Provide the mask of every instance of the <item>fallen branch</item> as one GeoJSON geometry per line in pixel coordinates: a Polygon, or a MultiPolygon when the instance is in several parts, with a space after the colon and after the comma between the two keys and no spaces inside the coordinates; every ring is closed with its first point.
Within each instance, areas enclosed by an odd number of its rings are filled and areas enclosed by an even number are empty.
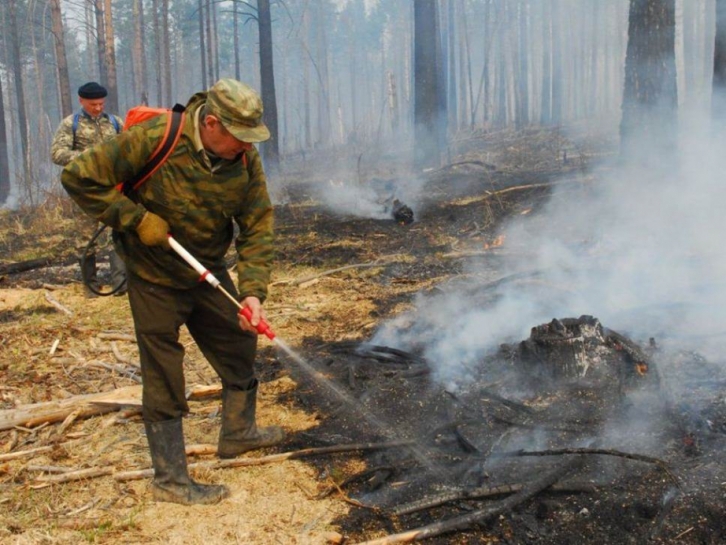
{"type": "Polygon", "coordinates": [[[407,543],[437,536],[454,531],[466,529],[475,524],[479,524],[509,511],[533,497],[542,491],[548,488],[578,468],[582,462],[582,457],[575,461],[567,461],[561,464],[553,470],[545,474],[515,494],[503,500],[499,504],[458,517],[432,524],[402,533],[391,535],[365,542],[359,545],[388,545],[396,543],[407,543]]]}
{"type": "MultiPolygon", "coordinates": [[[[513,494],[521,491],[525,485],[518,483],[513,484],[484,487],[471,490],[458,490],[402,505],[393,510],[392,514],[397,516],[409,514],[436,507],[457,501],[483,499],[497,496],[513,494]]],[[[592,492],[596,491],[596,487],[590,483],[578,483],[580,484],[563,485],[554,485],[549,489],[554,492],[572,493],[587,492],[592,492]]]]}
{"type": "Polygon", "coordinates": [[[52,450],[54,448],[51,446],[45,446],[32,449],[4,454],[0,454],[0,462],[4,462],[20,458],[27,457],[31,457],[41,453],[47,452],[52,450]]]}
{"type": "Polygon", "coordinates": [[[51,256],[42,258],[0,265],[0,275],[9,274],[13,274],[44,267],[50,265],[53,259],[51,256]]]}
{"type": "Polygon", "coordinates": [[[45,299],[55,308],[59,311],[69,316],[73,316],[73,312],[63,305],[50,295],[50,291],[45,291],[44,294],[45,299]]]}
{"type": "MultiPolygon", "coordinates": [[[[290,460],[323,455],[347,452],[377,450],[411,445],[412,441],[395,441],[383,443],[361,443],[304,449],[290,452],[282,453],[256,458],[249,458],[245,457],[208,462],[199,462],[188,465],[189,469],[219,469],[263,465],[290,460]]],[[[120,482],[153,477],[153,469],[145,469],[120,472],[114,475],[114,479],[120,482]]]]}
{"type": "Polygon", "coordinates": [[[619,457],[654,464],[661,468],[673,481],[680,490],[681,486],[678,478],[674,475],[666,462],[660,459],[646,455],[625,452],[609,449],[587,448],[565,448],[540,451],[523,451],[505,452],[498,455],[501,456],[547,456],[568,455],[572,454],[581,455],[603,455],[619,457]]]}
{"type": "Polygon", "coordinates": [[[356,268],[366,268],[377,267],[387,265],[396,261],[396,256],[392,256],[388,258],[383,257],[371,262],[348,265],[333,269],[327,270],[317,274],[311,275],[296,279],[287,281],[279,281],[270,285],[274,285],[287,284],[293,286],[303,284],[322,277],[327,276],[346,270],[356,268]]]}
{"type": "Polygon", "coordinates": [[[140,372],[140,368],[130,364],[127,366],[123,364],[112,364],[96,360],[85,363],[78,368],[93,367],[102,368],[117,373],[122,376],[130,379],[140,384],[142,382],[141,377],[136,374],[140,372]]]}
{"type": "Polygon", "coordinates": [[[337,490],[339,491],[352,483],[361,481],[369,477],[376,477],[379,473],[384,472],[389,475],[393,473],[394,468],[390,466],[378,466],[355,474],[347,478],[340,483],[339,484],[333,481],[333,486],[329,487],[315,496],[315,499],[321,499],[327,497],[337,490]]]}
{"type": "MultiPolygon", "coordinates": [[[[68,416],[78,410],[77,418],[84,418],[116,411],[123,407],[141,407],[141,385],[133,385],[107,392],[74,396],[66,399],[21,406],[8,410],[0,411],[0,431],[11,429],[17,426],[35,427],[39,425],[64,421],[68,416]]],[[[191,387],[187,394],[187,399],[199,399],[219,395],[221,391],[221,385],[201,385],[191,387]]]]}
{"type": "Polygon", "coordinates": [[[552,187],[557,185],[578,184],[588,183],[588,180],[578,179],[566,179],[566,180],[518,185],[486,193],[485,195],[467,199],[461,203],[454,202],[450,204],[454,206],[462,206],[485,201],[491,198],[500,196],[512,192],[552,187]]]}
{"type": "Polygon", "coordinates": [[[113,473],[113,467],[96,467],[79,470],[71,471],[65,473],[43,476],[39,476],[36,480],[42,483],[52,483],[56,484],[99,477],[109,475],[113,473]]]}
{"type": "Polygon", "coordinates": [[[110,344],[112,352],[118,361],[118,362],[133,366],[134,367],[139,368],[139,365],[134,364],[131,359],[121,354],[117,344],[114,340],[110,344]]]}
{"type": "Polygon", "coordinates": [[[96,336],[100,339],[107,340],[117,340],[135,343],[136,339],[134,335],[108,332],[100,333],[96,336]]]}

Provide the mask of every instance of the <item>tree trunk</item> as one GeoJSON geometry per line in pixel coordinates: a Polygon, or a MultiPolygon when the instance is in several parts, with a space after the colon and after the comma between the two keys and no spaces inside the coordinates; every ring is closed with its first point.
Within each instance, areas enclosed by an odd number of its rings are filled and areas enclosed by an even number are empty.
{"type": "Polygon", "coordinates": [[[212,27],[211,4],[211,0],[206,0],[205,7],[206,30],[207,40],[207,49],[201,53],[206,53],[207,57],[207,66],[208,70],[207,81],[207,86],[211,86],[215,81],[214,74],[213,45],[212,27]]]}
{"type": "Polygon", "coordinates": [[[317,117],[318,123],[318,144],[324,147],[331,142],[331,120],[330,111],[331,107],[330,92],[330,85],[328,65],[328,51],[327,30],[325,26],[325,15],[322,7],[322,3],[316,3],[316,10],[314,19],[315,25],[314,31],[316,68],[319,85],[319,92],[317,96],[318,113],[317,117]]]}
{"type": "MultiPolygon", "coordinates": [[[[303,61],[303,78],[302,82],[303,90],[303,106],[304,112],[303,116],[304,122],[304,136],[302,146],[303,150],[309,148],[313,145],[312,124],[312,120],[310,104],[310,66],[312,60],[307,59],[303,61]]],[[[307,9],[303,16],[302,24],[304,29],[303,36],[305,36],[305,40],[303,43],[303,47],[307,48],[306,42],[307,38],[310,34],[309,27],[309,22],[310,18],[307,9]]]]}
{"type": "Polygon", "coordinates": [[[0,204],[5,204],[11,190],[7,131],[5,120],[4,97],[2,79],[0,77],[0,204]]]}
{"type": "Polygon", "coordinates": [[[162,0],[161,22],[162,26],[162,54],[164,77],[164,104],[168,107],[172,107],[172,95],[173,97],[172,82],[171,50],[169,27],[169,0],[162,0]]]}
{"type": "Polygon", "coordinates": [[[60,5],[60,0],[50,0],[50,6],[52,25],[52,31],[54,39],[56,63],[61,107],[61,117],[65,117],[71,114],[73,110],[70,88],[70,83],[64,36],[65,36],[60,5]]]}
{"type": "Polygon", "coordinates": [[[133,0],[134,39],[132,52],[133,56],[133,69],[135,86],[134,93],[135,93],[134,102],[139,101],[143,104],[148,104],[148,81],[146,67],[145,36],[144,27],[144,5],[143,0],[133,0]]]}
{"type": "Polygon", "coordinates": [[[518,8],[518,16],[519,20],[518,31],[517,54],[518,63],[516,72],[517,76],[516,129],[521,130],[529,124],[529,93],[528,34],[528,3],[524,0],[520,0],[518,8]]]}
{"type": "Polygon", "coordinates": [[[115,49],[114,32],[111,0],[105,0],[104,18],[105,20],[105,58],[107,73],[106,86],[108,91],[108,95],[106,100],[107,110],[115,114],[119,111],[116,59],[115,49]]]}
{"type": "Polygon", "coordinates": [[[159,17],[159,2],[165,0],[152,0],[152,24],[154,39],[154,72],[156,76],[156,105],[163,105],[162,67],[162,40],[159,17]]]}
{"type": "Polygon", "coordinates": [[[210,36],[214,62],[214,81],[218,80],[220,76],[219,59],[219,32],[217,16],[217,6],[218,2],[214,2],[211,4],[212,24],[212,32],[210,36]]]}
{"type": "Polygon", "coordinates": [[[96,10],[95,3],[89,1],[84,4],[84,25],[87,30],[85,33],[85,52],[83,61],[89,69],[89,77],[95,79],[98,72],[97,51],[97,41],[94,41],[93,30],[95,27],[95,12],[96,10]]]}
{"type": "MultiPolygon", "coordinates": [[[[201,65],[201,79],[203,87],[207,87],[206,54],[205,26],[204,9],[204,0],[198,0],[199,41],[199,46],[201,65]]],[[[234,4],[236,11],[236,1],[234,4]]]]}
{"type": "Polygon", "coordinates": [[[264,154],[266,165],[273,170],[277,169],[279,162],[279,142],[277,109],[274,74],[270,4],[269,0],[258,0],[258,17],[260,44],[260,60],[261,92],[264,108],[264,120],[271,134],[270,140],[264,144],[264,154]]]}
{"type": "Polygon", "coordinates": [[[96,45],[99,69],[99,79],[101,84],[105,85],[107,80],[106,49],[105,24],[104,21],[104,0],[94,0],[96,32],[96,45]]]}
{"type": "Polygon", "coordinates": [[[442,87],[441,54],[438,13],[436,0],[414,0],[414,118],[415,146],[414,161],[417,168],[436,168],[440,166],[446,128],[446,107],[442,105],[443,91],[442,87]]]}
{"type": "Polygon", "coordinates": [[[726,0],[716,0],[716,29],[713,67],[712,98],[712,122],[717,129],[722,130],[726,127],[726,0]]]}
{"type": "Polygon", "coordinates": [[[456,36],[457,32],[456,25],[457,20],[456,13],[456,0],[447,0],[447,56],[448,60],[447,65],[448,72],[447,91],[448,104],[447,108],[448,114],[448,125],[450,130],[454,133],[458,130],[458,121],[459,117],[458,112],[459,108],[457,90],[456,55],[456,36]]]}
{"type": "Polygon", "coordinates": [[[628,40],[625,69],[625,82],[620,130],[621,142],[621,157],[627,160],[654,160],[663,165],[662,157],[673,158],[676,152],[677,96],[675,61],[675,0],[630,0],[628,40]]]}
{"type": "MultiPolygon", "coordinates": [[[[239,82],[241,79],[240,47],[239,30],[239,18],[238,5],[235,0],[233,3],[233,34],[234,56],[235,77],[239,82]]],[[[202,46],[202,51],[204,50],[202,46]]]]}
{"type": "Polygon", "coordinates": [[[542,50],[542,81],[541,104],[540,123],[545,126],[551,124],[552,114],[552,63],[553,45],[552,22],[553,17],[551,4],[552,0],[544,0],[542,8],[542,41],[543,45],[542,50]]]}
{"type": "Polygon", "coordinates": [[[17,5],[16,0],[8,0],[10,45],[11,51],[11,62],[13,77],[15,84],[16,97],[17,103],[18,125],[21,138],[21,146],[24,170],[24,176],[27,180],[30,172],[28,124],[23,79],[20,38],[18,34],[19,22],[17,16],[17,5]]]}
{"type": "Polygon", "coordinates": [[[564,91],[563,70],[562,37],[562,9],[559,1],[553,0],[552,15],[552,80],[551,103],[551,125],[558,126],[562,125],[563,95],[564,91]]]}

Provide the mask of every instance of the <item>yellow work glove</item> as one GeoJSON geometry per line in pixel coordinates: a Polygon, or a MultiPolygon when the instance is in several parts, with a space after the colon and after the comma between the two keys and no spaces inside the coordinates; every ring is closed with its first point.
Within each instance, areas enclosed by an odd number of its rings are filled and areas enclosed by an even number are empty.
{"type": "Polygon", "coordinates": [[[169,225],[166,220],[155,214],[147,211],[142,218],[136,228],[137,233],[142,243],[148,246],[161,246],[166,249],[170,248],[168,240],[169,225]]]}

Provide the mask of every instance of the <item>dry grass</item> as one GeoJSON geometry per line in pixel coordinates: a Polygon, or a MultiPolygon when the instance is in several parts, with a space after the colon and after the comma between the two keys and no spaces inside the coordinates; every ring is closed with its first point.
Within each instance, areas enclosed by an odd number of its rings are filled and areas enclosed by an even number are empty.
{"type": "MultiPolygon", "coordinates": [[[[109,477],[43,486],[29,466],[59,466],[70,469],[111,465],[116,471],[149,467],[150,461],[140,418],[106,415],[73,422],[59,438],[56,424],[32,429],[21,428],[0,432],[0,453],[56,444],[52,453],[0,464],[0,543],[202,543],[297,544],[320,543],[323,532],[336,529],[332,521],[348,512],[349,506],[334,496],[317,501],[310,496],[331,485],[312,464],[298,461],[241,469],[195,471],[201,481],[227,483],[234,495],[221,506],[189,507],[151,502],[147,480],[118,483],[109,477]]],[[[437,255],[488,236],[506,210],[506,203],[458,206],[455,221],[449,220],[448,180],[441,178],[441,202],[434,205],[426,224],[415,223],[408,229],[359,221],[352,226],[318,209],[309,197],[285,207],[280,216],[280,257],[275,267],[266,311],[276,333],[317,367],[316,353],[303,353],[310,344],[369,338],[374,328],[383,320],[411,309],[414,294],[431,288],[458,273],[437,255]],[[395,265],[342,271],[299,287],[285,282],[323,272],[351,262],[363,262],[394,253],[399,258],[395,265]]],[[[41,280],[0,279],[0,409],[92,392],[105,391],[134,384],[129,378],[84,363],[94,360],[117,363],[109,342],[98,335],[107,331],[133,333],[127,298],[84,299],[81,285],[69,279],[77,274],[77,264],[49,271],[49,282],[65,284],[51,294],[74,314],[70,317],[57,311],[45,300],[41,280]],[[59,344],[52,357],[49,351],[57,339],[59,344]]],[[[94,224],[83,219],[67,197],[54,197],[41,208],[0,213],[0,246],[5,263],[51,255],[57,258],[74,254],[89,238],[94,224]]],[[[294,379],[301,371],[262,340],[258,369],[262,378],[258,416],[261,423],[282,425],[293,438],[318,426],[320,415],[308,411],[295,401],[301,394],[294,379]]],[[[188,443],[215,443],[219,427],[219,399],[190,402],[191,413],[184,423],[188,443]]],[[[212,384],[218,379],[184,329],[181,338],[187,350],[184,364],[187,383],[212,384]]],[[[325,459],[326,474],[338,481],[362,469],[360,461],[351,455],[325,459]]],[[[117,349],[133,363],[139,360],[135,343],[117,342],[117,349]]]]}

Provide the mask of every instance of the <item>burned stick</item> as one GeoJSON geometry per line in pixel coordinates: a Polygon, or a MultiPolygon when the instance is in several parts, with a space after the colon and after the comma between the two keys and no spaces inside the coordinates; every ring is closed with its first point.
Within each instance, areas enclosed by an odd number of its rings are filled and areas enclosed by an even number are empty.
{"type": "Polygon", "coordinates": [[[357,500],[350,498],[342,489],[338,484],[332,481],[333,486],[337,491],[343,501],[357,507],[371,510],[376,513],[380,513],[380,509],[378,507],[364,504],[357,500]]]}
{"type": "Polygon", "coordinates": [[[537,412],[532,408],[520,402],[513,401],[502,396],[485,388],[481,388],[480,393],[487,398],[498,402],[504,406],[512,410],[529,414],[533,414],[537,412]]]}
{"type": "Polygon", "coordinates": [[[496,421],[513,427],[559,432],[578,433],[582,433],[584,429],[579,429],[562,426],[552,426],[538,425],[510,420],[492,413],[491,418],[496,421]]]}
{"type": "Polygon", "coordinates": [[[370,477],[376,477],[379,472],[386,472],[389,476],[393,473],[394,468],[390,466],[379,466],[355,474],[343,480],[340,484],[333,482],[334,486],[329,487],[315,496],[316,499],[322,499],[328,496],[337,490],[344,488],[353,483],[361,481],[370,477]]]}
{"type": "MultiPolygon", "coordinates": [[[[451,503],[458,501],[484,499],[497,496],[512,494],[519,492],[523,489],[525,485],[518,483],[494,486],[482,487],[470,490],[457,490],[402,505],[393,510],[392,514],[398,516],[409,514],[451,503]]],[[[586,492],[591,493],[596,491],[597,487],[590,483],[574,483],[569,485],[561,484],[556,484],[550,487],[550,491],[564,493],[577,493],[586,492]]]]}
{"type": "Polygon", "coordinates": [[[388,545],[396,543],[406,543],[417,541],[451,532],[465,529],[475,524],[479,524],[493,518],[510,511],[562,479],[580,467],[583,460],[581,456],[573,460],[569,460],[564,462],[551,471],[545,474],[515,494],[503,500],[496,505],[461,516],[401,533],[387,536],[362,543],[359,545],[388,545]]]}
{"type": "Polygon", "coordinates": [[[368,350],[370,352],[375,352],[397,356],[402,359],[407,360],[414,362],[428,365],[427,360],[421,357],[411,353],[402,350],[384,346],[375,345],[369,347],[368,350]]]}
{"type": "Polygon", "coordinates": [[[658,466],[669,476],[679,489],[681,489],[680,483],[677,477],[672,471],[666,462],[658,458],[640,454],[630,453],[609,449],[587,448],[564,448],[541,451],[523,451],[503,452],[497,455],[502,457],[513,456],[553,456],[574,454],[579,455],[603,455],[620,457],[653,464],[658,466]]]}

